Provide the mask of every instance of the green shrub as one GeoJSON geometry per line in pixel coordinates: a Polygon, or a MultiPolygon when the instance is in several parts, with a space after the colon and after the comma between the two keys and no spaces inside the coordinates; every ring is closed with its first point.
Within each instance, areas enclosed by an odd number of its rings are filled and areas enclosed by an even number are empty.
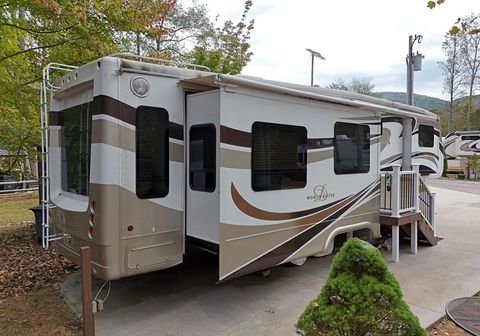
{"type": "Polygon", "coordinates": [[[462,180],[466,179],[465,178],[465,174],[458,174],[457,177],[457,179],[462,180]]]}
{"type": "Polygon", "coordinates": [[[406,336],[427,335],[421,327],[416,316],[411,313],[408,306],[402,299],[402,293],[397,281],[389,271],[378,249],[366,247],[366,243],[356,238],[347,241],[334,258],[327,280],[318,297],[311,302],[298,320],[296,327],[299,334],[307,336],[329,335],[334,336],[391,335],[406,336]]]}

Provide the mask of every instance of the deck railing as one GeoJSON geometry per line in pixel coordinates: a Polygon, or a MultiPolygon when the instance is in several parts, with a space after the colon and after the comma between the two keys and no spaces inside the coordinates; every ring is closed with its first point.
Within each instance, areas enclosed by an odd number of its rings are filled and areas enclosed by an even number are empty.
{"type": "Polygon", "coordinates": [[[383,172],[381,175],[381,211],[389,214],[395,217],[400,217],[400,215],[407,212],[416,211],[417,207],[418,189],[418,174],[415,170],[409,171],[400,171],[400,165],[394,165],[391,172],[383,172]]]}
{"type": "Polygon", "coordinates": [[[424,180],[420,176],[419,181],[419,210],[423,215],[427,223],[432,229],[435,234],[435,214],[434,212],[435,208],[435,200],[436,194],[430,191],[424,180]]]}
{"type": "Polygon", "coordinates": [[[0,194],[5,194],[9,193],[22,192],[38,190],[38,181],[36,180],[27,180],[23,181],[16,181],[0,182],[0,194]]]}
{"type": "Polygon", "coordinates": [[[392,171],[381,173],[380,180],[381,195],[380,202],[380,209],[382,213],[394,217],[399,217],[403,214],[409,212],[421,212],[427,223],[434,231],[435,227],[435,220],[434,216],[435,202],[435,193],[431,192],[420,175],[418,165],[413,165],[413,170],[409,171],[400,171],[400,165],[396,164],[392,166],[392,171]]]}

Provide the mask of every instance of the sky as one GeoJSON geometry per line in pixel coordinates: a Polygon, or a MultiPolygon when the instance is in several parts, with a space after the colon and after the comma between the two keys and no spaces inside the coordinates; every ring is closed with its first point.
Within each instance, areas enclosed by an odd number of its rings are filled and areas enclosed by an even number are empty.
{"type": "MultiPolygon", "coordinates": [[[[345,0],[341,1],[311,0],[253,0],[253,5],[248,17],[255,20],[255,25],[251,35],[251,50],[254,54],[249,64],[243,69],[242,74],[276,80],[310,85],[311,56],[305,49],[310,48],[321,53],[327,60],[315,59],[314,84],[324,87],[340,78],[349,83],[353,78],[369,80],[375,87],[374,91],[406,91],[406,65],[405,60],[408,49],[408,36],[417,34],[424,35],[421,44],[415,43],[413,50],[418,51],[425,56],[422,71],[415,72],[414,89],[415,93],[446,99],[442,91],[442,71],[437,63],[445,60],[441,47],[445,34],[456,20],[473,12],[480,12],[480,0],[448,0],[433,10],[426,8],[427,0],[345,0]]],[[[205,0],[212,18],[219,14],[219,23],[229,19],[238,22],[244,9],[244,0],[205,0]]]]}

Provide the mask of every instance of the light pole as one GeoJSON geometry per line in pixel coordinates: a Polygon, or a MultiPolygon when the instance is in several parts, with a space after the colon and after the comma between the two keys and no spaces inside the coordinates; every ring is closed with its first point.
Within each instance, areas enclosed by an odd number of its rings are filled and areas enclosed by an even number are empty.
{"type": "MultiPolygon", "coordinates": [[[[414,56],[413,51],[413,45],[417,40],[420,45],[423,38],[422,34],[413,36],[411,34],[409,37],[408,53],[406,58],[407,68],[407,105],[413,105],[414,99],[413,87],[414,75],[414,71],[418,71],[421,70],[421,64],[424,56],[418,53],[414,56]]],[[[403,129],[403,149],[402,170],[411,170],[412,156],[412,118],[406,117],[402,121],[403,129]]]]}
{"type": "Polygon", "coordinates": [[[320,53],[309,48],[305,49],[311,54],[311,86],[313,86],[314,65],[314,58],[317,57],[322,60],[326,60],[325,59],[320,53]]]}
{"type": "Polygon", "coordinates": [[[416,35],[414,36],[410,35],[409,38],[408,53],[406,58],[407,68],[407,104],[413,105],[414,98],[413,89],[414,75],[414,71],[418,71],[421,70],[423,55],[418,53],[418,50],[416,55],[413,54],[413,46],[416,41],[420,44],[423,38],[423,35],[416,35]]]}

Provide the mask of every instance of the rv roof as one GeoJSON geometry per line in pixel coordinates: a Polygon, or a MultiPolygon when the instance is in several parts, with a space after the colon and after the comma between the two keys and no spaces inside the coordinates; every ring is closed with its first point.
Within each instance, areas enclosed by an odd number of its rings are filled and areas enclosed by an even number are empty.
{"type": "Polygon", "coordinates": [[[283,94],[293,96],[339,104],[398,115],[414,117],[422,117],[427,119],[438,120],[438,116],[426,110],[412,106],[393,102],[383,99],[340,90],[325,89],[321,88],[267,80],[243,76],[236,76],[220,74],[210,74],[210,75],[191,78],[182,80],[182,82],[207,87],[219,87],[227,85],[231,85],[249,87],[283,94]]]}
{"type": "MultiPolygon", "coordinates": [[[[356,107],[364,109],[397,115],[413,117],[421,117],[432,120],[438,120],[438,116],[424,109],[383,99],[378,98],[347,91],[329,89],[269,80],[251,76],[216,74],[211,72],[188,68],[192,65],[186,64],[187,68],[159,64],[162,60],[155,61],[146,57],[144,62],[130,59],[126,59],[126,55],[113,56],[119,60],[120,71],[140,73],[159,74],[157,75],[179,78],[184,85],[188,84],[206,88],[218,88],[222,86],[230,85],[248,87],[266,91],[280,93],[286,95],[356,107]]],[[[62,89],[67,89],[69,85],[65,85],[62,89]]],[[[113,58],[111,55],[105,58],[113,58]]]]}

